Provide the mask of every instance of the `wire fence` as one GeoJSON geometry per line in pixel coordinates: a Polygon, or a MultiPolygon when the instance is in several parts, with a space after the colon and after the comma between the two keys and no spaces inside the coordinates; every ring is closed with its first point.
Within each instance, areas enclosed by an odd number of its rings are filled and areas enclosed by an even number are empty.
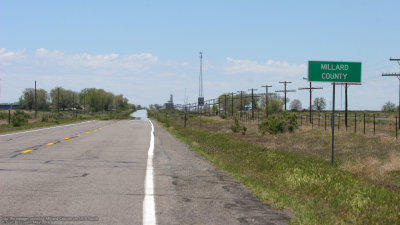
{"type": "MultiPolygon", "coordinates": [[[[335,113],[335,122],[334,126],[335,132],[343,132],[359,134],[371,136],[381,136],[394,137],[398,138],[400,126],[399,118],[393,114],[386,114],[382,112],[355,112],[351,111],[347,113],[347,120],[345,112],[341,111],[335,113]]],[[[158,110],[155,114],[155,116],[160,117],[164,120],[173,119],[178,120],[182,120],[182,122],[196,124],[197,126],[201,125],[201,117],[222,120],[232,124],[235,118],[241,123],[246,124],[258,124],[265,120],[273,115],[280,117],[283,112],[279,113],[275,113],[267,115],[266,111],[258,110],[234,111],[234,112],[226,110],[208,110],[203,108],[203,110],[193,111],[195,110],[177,110],[178,114],[170,113],[166,110],[162,112],[158,110]]],[[[288,112],[296,115],[298,128],[305,130],[310,129],[325,132],[332,132],[332,113],[328,111],[312,112],[310,118],[310,113],[305,111],[299,112],[288,112]]]]}

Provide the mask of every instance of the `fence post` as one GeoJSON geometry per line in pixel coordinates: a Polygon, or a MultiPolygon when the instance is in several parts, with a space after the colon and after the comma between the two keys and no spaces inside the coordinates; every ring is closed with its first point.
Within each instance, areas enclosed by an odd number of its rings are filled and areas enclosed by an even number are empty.
{"type": "Polygon", "coordinates": [[[313,115],[311,115],[310,119],[311,117],[310,121],[311,119],[312,130],[313,128],[313,124],[314,120],[313,119],[313,115]]]}
{"type": "Polygon", "coordinates": [[[364,130],[364,135],[366,133],[365,124],[365,112],[364,115],[364,119],[363,124],[364,122],[364,128],[363,126],[364,130]]]}
{"type": "Polygon", "coordinates": [[[326,112],[324,115],[325,119],[324,117],[325,120],[325,132],[327,127],[326,126],[327,125],[326,120],[326,112]]]}
{"type": "Polygon", "coordinates": [[[11,112],[9,108],[8,115],[9,113],[8,118],[8,124],[11,124],[11,112]]]}
{"type": "Polygon", "coordinates": [[[373,122],[374,132],[374,137],[375,135],[375,131],[376,133],[375,128],[376,125],[375,120],[375,114],[373,114],[373,122]]]}
{"type": "Polygon", "coordinates": [[[356,132],[357,126],[356,119],[357,121],[357,116],[355,112],[355,134],[356,132]]]}
{"type": "Polygon", "coordinates": [[[300,122],[301,122],[300,126],[302,126],[302,115],[300,115],[300,122]]]}
{"type": "Polygon", "coordinates": [[[338,130],[340,130],[340,111],[338,114],[338,130]]]}
{"type": "Polygon", "coordinates": [[[187,116],[186,112],[185,111],[184,118],[184,128],[186,128],[187,116]]]}
{"type": "Polygon", "coordinates": [[[320,126],[320,113],[318,113],[318,129],[320,126]]]}

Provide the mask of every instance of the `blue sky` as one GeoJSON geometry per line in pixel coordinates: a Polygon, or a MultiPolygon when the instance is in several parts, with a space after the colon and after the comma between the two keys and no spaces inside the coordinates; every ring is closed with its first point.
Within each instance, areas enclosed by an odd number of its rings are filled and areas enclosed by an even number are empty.
{"type": "MultiPolygon", "coordinates": [[[[58,85],[78,91],[85,87],[103,88],[117,94],[121,93],[128,97],[132,103],[146,105],[153,103],[164,103],[173,93],[176,103],[183,103],[185,88],[190,102],[195,102],[198,92],[199,51],[204,51],[204,91],[206,99],[217,97],[220,93],[257,88],[267,83],[273,85],[272,91],[282,89],[279,81],[287,80],[294,82],[288,87],[295,89],[308,85],[301,79],[307,75],[307,60],[362,61],[363,85],[350,87],[349,92],[349,109],[380,109],[384,102],[391,101],[398,104],[398,82],[396,78],[382,78],[381,72],[399,72],[400,66],[389,61],[389,57],[400,57],[400,20],[398,16],[400,1],[162,1],[11,1],[0,0],[0,65],[1,91],[0,102],[12,102],[18,99],[24,88],[33,86],[34,80],[38,81],[39,87],[49,90],[58,85]]],[[[315,97],[325,97],[329,103],[332,97],[330,84],[315,84],[325,88],[314,93],[315,97]]],[[[304,108],[308,107],[307,91],[287,94],[290,99],[301,99],[304,108]]],[[[339,88],[337,95],[337,108],[344,106],[344,97],[339,88]]]]}

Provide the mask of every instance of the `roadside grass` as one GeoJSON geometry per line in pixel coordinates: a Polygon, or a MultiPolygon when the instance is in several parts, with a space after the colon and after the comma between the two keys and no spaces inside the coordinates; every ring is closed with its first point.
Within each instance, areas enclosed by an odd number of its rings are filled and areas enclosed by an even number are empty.
{"type": "MultiPolygon", "coordinates": [[[[307,145],[295,148],[296,150],[290,150],[282,151],[285,147],[278,143],[273,147],[263,146],[258,142],[253,143],[245,138],[249,135],[234,134],[227,131],[223,121],[217,121],[215,126],[211,125],[215,122],[207,118],[202,121],[202,129],[194,120],[184,128],[181,120],[175,120],[171,118],[168,122],[170,126],[169,131],[188,144],[217,167],[228,172],[234,177],[244,183],[254,194],[257,198],[269,204],[276,209],[292,209],[296,215],[291,224],[400,224],[400,196],[399,192],[387,190],[383,187],[370,182],[359,176],[344,169],[346,160],[346,151],[338,155],[338,163],[332,166],[327,159],[331,156],[327,153],[322,156],[315,154],[309,154],[310,145],[318,139],[318,135],[311,131],[307,138],[312,138],[307,145]],[[212,126],[214,129],[205,129],[212,126]]],[[[277,139],[285,138],[281,141],[291,141],[285,146],[291,149],[298,141],[295,136],[286,138],[284,133],[282,136],[271,138],[275,143],[277,139]]],[[[386,164],[388,168],[397,168],[396,155],[388,156],[384,154],[382,158],[394,159],[392,164],[386,164]]],[[[260,138],[254,133],[248,137],[255,139],[260,138]]],[[[399,173],[395,171],[388,172],[400,177],[399,173]]],[[[159,117],[159,122],[165,123],[165,119],[159,117]]],[[[378,140],[370,140],[374,142],[381,142],[378,140]]]]}
{"type": "MultiPolygon", "coordinates": [[[[382,134],[380,135],[364,135],[362,132],[356,133],[350,131],[346,132],[344,129],[339,131],[335,131],[335,161],[339,168],[345,170],[370,182],[387,188],[396,191],[400,190],[400,176],[396,175],[396,171],[400,172],[400,143],[395,137],[382,134]]],[[[202,128],[223,133],[234,139],[256,144],[269,149],[273,149],[290,153],[301,156],[312,156],[329,162],[331,159],[331,133],[322,129],[301,126],[296,132],[282,133],[274,135],[262,135],[258,130],[257,123],[247,123],[243,124],[249,129],[246,135],[237,134],[230,131],[230,126],[233,122],[229,120],[222,120],[216,117],[209,117],[202,120],[202,128]]],[[[198,118],[194,117],[187,123],[199,128],[199,123],[198,118]]]]}
{"type": "MultiPolygon", "coordinates": [[[[76,113],[72,111],[64,111],[59,113],[51,112],[40,112],[36,115],[32,112],[26,112],[29,116],[29,122],[20,126],[12,126],[12,124],[7,124],[7,121],[3,121],[0,125],[0,133],[12,132],[13,131],[26,130],[36,128],[53,126],[57,125],[73,123],[82,121],[93,120],[98,120],[121,119],[128,119],[130,114],[134,112],[130,109],[129,111],[113,112],[86,113],[79,112],[76,117],[76,113]]],[[[3,119],[8,121],[8,114],[6,118],[3,119]]]]}

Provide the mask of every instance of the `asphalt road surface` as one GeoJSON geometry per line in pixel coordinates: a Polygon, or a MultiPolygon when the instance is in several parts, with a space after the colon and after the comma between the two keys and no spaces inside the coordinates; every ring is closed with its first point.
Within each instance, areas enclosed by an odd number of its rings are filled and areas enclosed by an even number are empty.
{"type": "Polygon", "coordinates": [[[26,132],[18,132],[0,135],[0,224],[7,224],[119,224],[124,225],[135,224],[287,224],[289,218],[280,212],[275,211],[252,197],[242,184],[210,165],[201,157],[154,122],[154,138],[151,137],[152,124],[145,120],[130,120],[110,121],[93,121],[26,132]],[[155,145],[151,151],[152,139],[155,145]]]}

